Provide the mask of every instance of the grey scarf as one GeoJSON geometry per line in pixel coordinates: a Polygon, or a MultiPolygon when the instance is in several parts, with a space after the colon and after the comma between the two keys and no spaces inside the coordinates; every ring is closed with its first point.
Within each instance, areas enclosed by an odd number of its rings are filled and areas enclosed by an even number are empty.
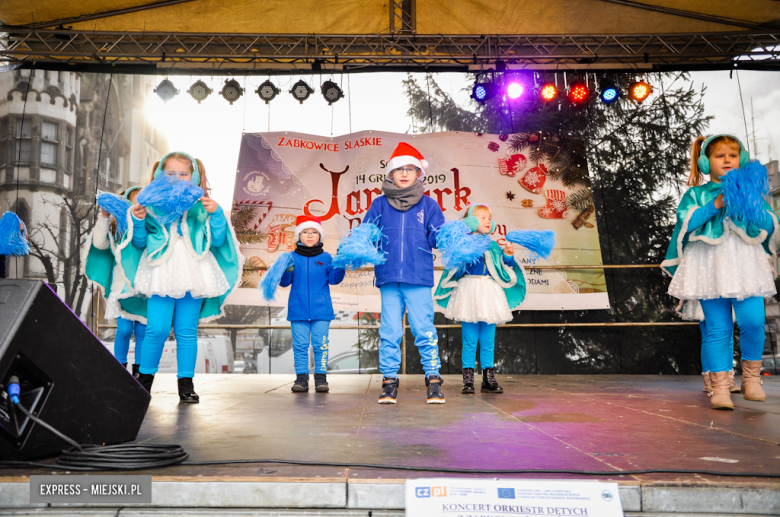
{"type": "Polygon", "coordinates": [[[396,186],[392,179],[386,178],[382,185],[382,190],[392,207],[402,212],[406,212],[420,201],[424,193],[424,188],[422,182],[418,180],[408,187],[404,188],[400,188],[396,186]]]}

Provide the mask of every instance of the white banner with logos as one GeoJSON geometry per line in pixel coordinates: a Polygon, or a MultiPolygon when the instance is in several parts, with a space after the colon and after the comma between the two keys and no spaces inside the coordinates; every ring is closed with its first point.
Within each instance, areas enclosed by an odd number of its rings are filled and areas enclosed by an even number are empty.
{"type": "Polygon", "coordinates": [[[429,478],[406,480],[406,517],[498,517],[521,516],[574,516],[623,517],[623,512],[617,484],[574,480],[560,481],[509,479],[429,478]]]}

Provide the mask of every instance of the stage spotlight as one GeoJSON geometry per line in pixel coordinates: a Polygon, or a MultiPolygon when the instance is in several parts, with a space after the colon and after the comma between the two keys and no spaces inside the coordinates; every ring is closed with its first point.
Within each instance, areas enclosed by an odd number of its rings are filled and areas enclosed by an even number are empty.
{"type": "Polygon", "coordinates": [[[602,90],[600,96],[601,100],[606,104],[610,104],[616,101],[620,97],[620,93],[618,89],[613,85],[606,85],[602,90]]]}
{"type": "Polygon", "coordinates": [[[629,87],[629,94],[631,98],[640,103],[646,99],[653,91],[652,86],[642,80],[632,83],[629,87]]]}
{"type": "Polygon", "coordinates": [[[207,86],[202,80],[198,80],[198,81],[191,85],[191,86],[187,93],[195,100],[199,103],[204,100],[212,93],[212,89],[207,86]]]}
{"type": "Polygon", "coordinates": [[[552,83],[548,83],[543,85],[539,92],[542,100],[546,102],[550,102],[556,100],[559,94],[558,88],[552,83]]]}
{"type": "Polygon", "coordinates": [[[223,97],[226,100],[232,105],[236,101],[243,95],[244,89],[240,85],[235,79],[227,79],[223,88],[220,93],[223,97]]]}
{"type": "Polygon", "coordinates": [[[308,84],[301,79],[295,83],[289,93],[297,100],[302,104],[314,91],[308,84]]]}
{"type": "Polygon", "coordinates": [[[477,82],[473,87],[471,96],[476,102],[483,103],[489,100],[495,96],[495,91],[492,83],[484,82],[477,82]]]}
{"type": "Polygon", "coordinates": [[[570,101],[575,104],[579,104],[587,101],[590,92],[586,85],[582,82],[574,82],[570,88],[568,95],[570,101]]]}
{"type": "Polygon", "coordinates": [[[270,80],[265,80],[258,88],[255,93],[267,104],[277,96],[277,95],[282,91],[274,85],[270,80]]]}
{"type": "Polygon", "coordinates": [[[154,91],[164,102],[166,102],[174,98],[180,92],[175,87],[172,82],[167,79],[162,80],[154,91]]]}
{"type": "Polygon", "coordinates": [[[525,88],[523,84],[517,81],[511,81],[506,89],[506,93],[509,99],[515,100],[521,97],[525,93],[525,88]]]}
{"type": "Polygon", "coordinates": [[[334,82],[329,80],[322,84],[321,89],[322,94],[326,101],[331,105],[335,102],[344,97],[342,89],[334,82]]]}

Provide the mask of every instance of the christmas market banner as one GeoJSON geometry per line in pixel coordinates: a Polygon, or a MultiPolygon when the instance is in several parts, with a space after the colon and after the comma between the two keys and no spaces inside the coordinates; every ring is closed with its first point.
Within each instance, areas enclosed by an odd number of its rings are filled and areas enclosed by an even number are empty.
{"type": "MultiPolygon", "coordinates": [[[[325,251],[335,255],[339,240],[352,228],[360,224],[373,199],[381,195],[381,185],[387,172],[386,163],[397,144],[403,141],[417,148],[429,163],[424,180],[425,193],[438,202],[447,220],[460,217],[472,202],[489,205],[496,225],[492,238],[503,246],[509,230],[554,230],[557,242],[549,260],[529,258],[516,246],[516,258],[526,266],[529,293],[520,310],[565,310],[606,309],[609,305],[603,269],[541,269],[534,266],[567,265],[602,265],[595,212],[583,153],[563,139],[543,132],[509,135],[493,135],[458,132],[446,132],[415,136],[384,132],[366,131],[337,137],[326,137],[288,132],[255,133],[242,135],[231,217],[246,261],[241,288],[231,298],[232,304],[268,305],[255,291],[265,269],[281,254],[294,249],[295,218],[302,214],[318,216],[323,222],[325,251]]],[[[380,291],[375,287],[373,270],[348,272],[342,284],[331,287],[334,310],[380,312],[380,291]]],[[[285,306],[290,288],[279,288],[274,306],[285,306]]],[[[436,283],[443,272],[437,267],[436,283]]]]}

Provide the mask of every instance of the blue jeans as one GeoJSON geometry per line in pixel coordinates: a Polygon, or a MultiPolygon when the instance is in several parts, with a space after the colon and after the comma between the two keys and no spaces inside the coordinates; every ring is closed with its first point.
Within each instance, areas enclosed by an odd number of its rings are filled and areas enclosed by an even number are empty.
{"type": "Polygon", "coordinates": [[[329,342],[329,320],[311,320],[307,321],[291,321],[292,339],[292,344],[296,374],[308,374],[309,370],[308,365],[308,354],[310,343],[313,348],[315,360],[315,374],[327,373],[329,342]]]}
{"type": "Polygon", "coordinates": [[[765,338],[764,330],[765,318],[764,300],[758,296],[741,300],[723,298],[708,300],[701,300],[701,305],[705,316],[707,336],[705,346],[708,363],[711,372],[719,372],[730,371],[733,367],[733,346],[732,337],[733,329],[732,306],[734,311],[740,331],[741,358],[744,360],[761,361],[765,338]]]}
{"type": "Polygon", "coordinates": [[[476,323],[466,322],[461,322],[462,334],[462,368],[474,368],[475,364],[477,347],[478,341],[480,346],[480,364],[481,368],[492,368],[494,364],[494,356],[495,334],[496,325],[483,322],[476,323]]]}
{"type": "Polygon", "coordinates": [[[195,299],[188,293],[183,298],[177,299],[155,295],[148,298],[148,315],[147,328],[144,343],[144,351],[139,372],[146,374],[153,374],[157,373],[164,346],[172,326],[177,344],[177,378],[193,378],[197,355],[197,333],[200,311],[204,299],[195,299]]]}
{"type": "Polygon", "coordinates": [[[114,354],[117,360],[121,363],[127,363],[127,358],[130,339],[135,333],[135,355],[134,364],[140,364],[141,358],[142,348],[146,330],[146,326],[142,323],[119,317],[118,316],[114,347],[114,354]]]}
{"type": "MultiPolygon", "coordinates": [[[[706,335],[707,337],[706,322],[704,321],[699,321],[699,324],[702,337],[701,356],[702,370],[703,374],[709,372],[710,370],[709,360],[706,351],[706,335]]],[[[733,333],[732,331],[730,342],[731,350],[731,357],[733,357],[733,350],[734,346],[733,333]]],[[[733,331],[733,325],[731,330],[733,331]]]]}
{"type": "Polygon", "coordinates": [[[382,303],[379,334],[381,340],[379,354],[380,370],[385,377],[397,377],[401,362],[401,343],[403,335],[403,311],[408,308],[408,319],[415,338],[415,343],[421,355],[421,360],[426,376],[438,375],[441,365],[438,353],[438,333],[433,323],[434,313],[432,293],[430,287],[401,283],[388,283],[380,287],[382,303]]]}

